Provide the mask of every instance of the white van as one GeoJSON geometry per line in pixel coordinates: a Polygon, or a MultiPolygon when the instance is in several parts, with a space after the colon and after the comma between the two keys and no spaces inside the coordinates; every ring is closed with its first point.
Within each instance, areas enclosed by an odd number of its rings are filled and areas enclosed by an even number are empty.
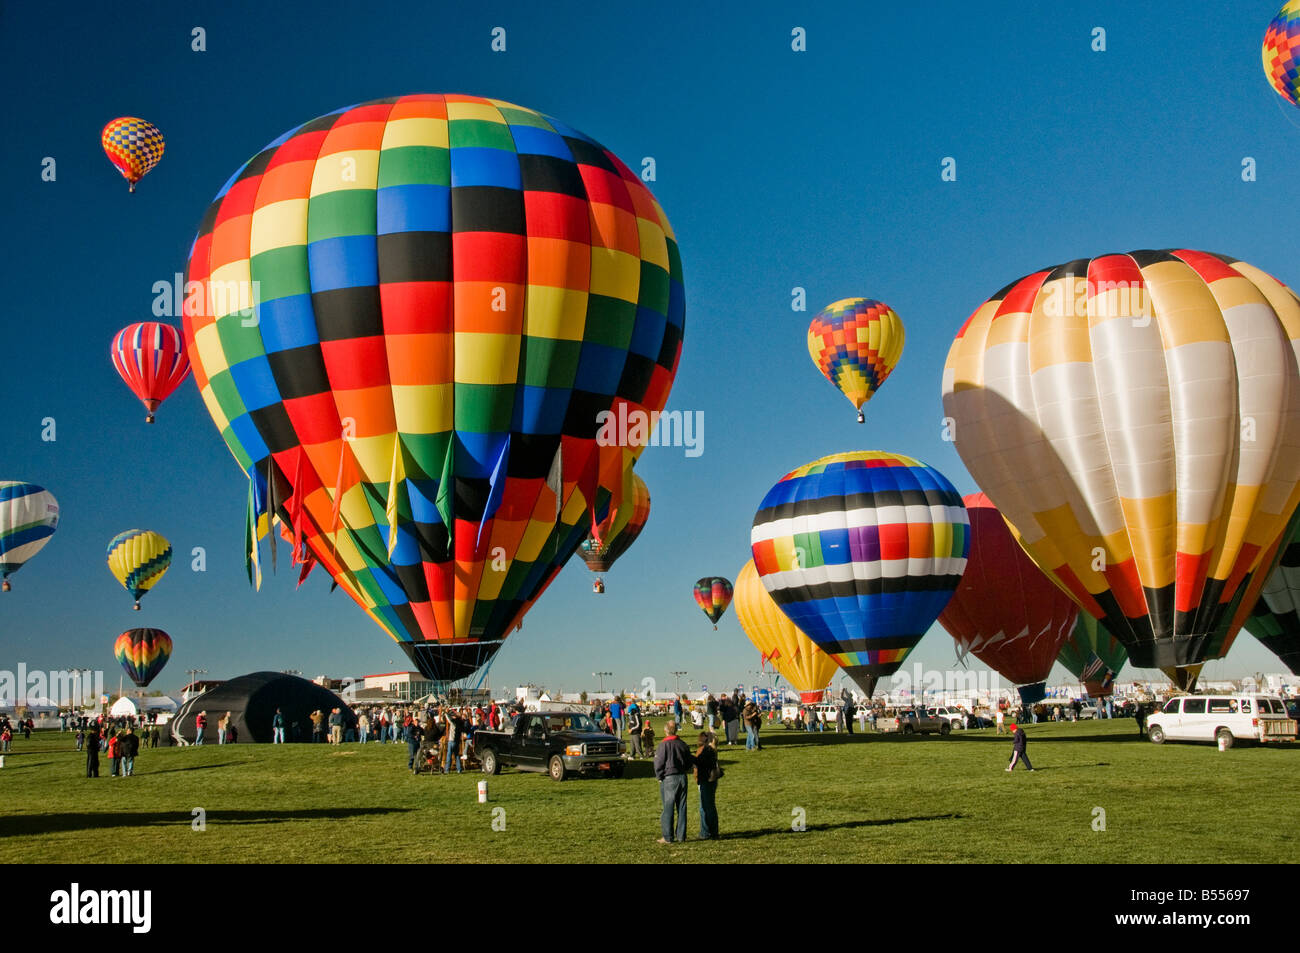
{"type": "Polygon", "coordinates": [[[1147,723],[1148,738],[1157,745],[1167,740],[1220,741],[1230,748],[1236,739],[1262,742],[1296,740],[1296,721],[1288,717],[1286,707],[1279,697],[1260,694],[1239,694],[1235,695],[1191,695],[1172,698],[1157,712],[1149,716],[1147,723]]]}

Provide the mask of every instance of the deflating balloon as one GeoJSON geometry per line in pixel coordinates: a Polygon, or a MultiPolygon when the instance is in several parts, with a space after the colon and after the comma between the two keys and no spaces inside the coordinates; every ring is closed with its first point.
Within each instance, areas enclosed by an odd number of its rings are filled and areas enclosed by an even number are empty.
{"type": "Polygon", "coordinates": [[[157,532],[134,529],[119,534],[110,541],[107,552],[109,569],[119,582],[134,598],[134,609],[139,610],[141,597],[158,583],[169,567],[172,556],[171,544],[157,532]]]}
{"type": "Polygon", "coordinates": [[[788,473],[768,491],[753,521],[751,545],[755,566],[766,589],[789,619],[830,656],[868,696],[873,696],[877,678],[893,674],[947,604],[965,569],[969,546],[968,517],[960,495],[941,473],[907,456],[879,451],[860,451],[828,456],[788,473]]]}
{"type": "Polygon", "coordinates": [[[694,597],[697,604],[713,624],[713,629],[717,630],[717,623],[732,601],[733,595],[733,587],[730,581],[723,577],[706,577],[697,581],[694,588],[694,597]]]}
{"type": "Polygon", "coordinates": [[[152,322],[132,324],[118,333],[111,344],[111,353],[115,368],[131,390],[144,404],[148,412],[145,422],[153,423],[156,409],[189,374],[190,365],[180,332],[169,325],[152,322]]]}
{"type": "Polygon", "coordinates": [[[1109,255],[1042,270],[1013,283],[976,310],[952,344],[944,374],[943,397],[958,451],[976,481],[1013,526],[1031,558],[1124,645],[1135,667],[1191,668],[1227,649],[1243,593],[1300,501],[1300,381],[1296,359],[1300,305],[1295,293],[1249,263],[1182,249],[1109,255]]]}
{"type": "Polygon", "coordinates": [[[747,637],[760,652],[763,663],[771,663],[778,673],[796,690],[800,692],[802,701],[811,703],[821,701],[825,688],[830,684],[838,669],[836,662],[793,624],[764,588],[751,559],[743,567],[736,580],[734,601],[738,620],[747,637]]]}
{"type": "Polygon", "coordinates": [[[160,629],[146,628],[137,628],[126,631],[117,637],[114,648],[115,656],[126,673],[138,687],[145,688],[159,674],[169,660],[172,650],[172,641],[169,635],[160,629]]]}
{"type": "Polygon", "coordinates": [[[160,130],[150,122],[134,117],[121,117],[110,122],[104,127],[101,137],[102,146],[109,160],[129,183],[129,191],[134,192],[136,183],[156,165],[162,157],[165,145],[164,138],[160,130]]]}
{"type": "Polygon", "coordinates": [[[969,558],[961,582],[938,620],[956,641],[960,657],[970,653],[1017,686],[1023,703],[1032,704],[1046,697],[1046,681],[1067,637],[1074,628],[1079,609],[1027,556],[988,497],[981,493],[964,497],[970,528],[969,558]]]}
{"type": "Polygon", "coordinates": [[[849,298],[835,302],[814,316],[808,330],[808,348],[813,361],[826,378],[840,390],[858,411],[858,423],[865,421],[861,408],[891,373],[901,356],[905,337],[901,319],[887,304],[867,298],[849,298]]]}
{"type": "Polygon", "coordinates": [[[1266,30],[1262,46],[1263,68],[1271,87],[1293,105],[1300,105],[1300,0],[1289,0],[1279,11],[1266,30]]]}
{"type": "MultiPolygon", "coordinates": [[[[203,305],[183,320],[187,348],[206,407],[250,482],[248,539],[255,542],[273,516],[290,532],[294,560],[320,565],[408,653],[425,676],[441,682],[464,678],[488,661],[583,540],[597,514],[620,507],[624,473],[644,448],[652,421],[665,404],[679,361],[685,313],[681,265],[668,219],[638,176],[595,141],[558,121],[505,102],[461,95],[415,95],[347,107],[289,131],[239,169],[208,208],[190,256],[188,278],[201,286],[203,305]],[[610,416],[629,425],[617,440],[596,440],[610,416]]],[[[261,569],[256,545],[249,545],[250,569],[261,569]]]]}
{"type": "Polygon", "coordinates": [[[50,492],[37,485],[18,481],[0,481],[0,580],[0,590],[7,592],[12,588],[8,578],[45,546],[57,528],[59,517],[59,505],[50,492]]]}
{"type": "Polygon", "coordinates": [[[1057,661],[1083,683],[1087,695],[1094,698],[1106,697],[1113,694],[1115,678],[1128,660],[1127,650],[1098,621],[1086,612],[1080,612],[1073,630],[1063,644],[1057,661]]]}

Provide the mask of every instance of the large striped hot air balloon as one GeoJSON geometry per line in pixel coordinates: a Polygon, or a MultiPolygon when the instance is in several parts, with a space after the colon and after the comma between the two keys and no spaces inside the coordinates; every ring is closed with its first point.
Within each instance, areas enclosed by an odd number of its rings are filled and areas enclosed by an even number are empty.
{"type": "Polygon", "coordinates": [[[34,484],[17,481],[0,481],[0,580],[0,591],[8,592],[12,589],[8,578],[45,546],[57,528],[59,519],[59,506],[52,493],[34,484]]]}
{"type": "Polygon", "coordinates": [[[1025,553],[988,497],[980,492],[964,497],[969,520],[970,542],[968,561],[960,584],[938,619],[957,643],[960,656],[969,653],[1017,686],[1022,701],[1029,705],[1046,697],[1046,681],[1064,642],[1074,628],[1079,609],[1076,604],[1047,577],[1025,553]]]}
{"type": "Polygon", "coordinates": [[[152,628],[134,628],[123,633],[115,639],[114,654],[127,675],[139,688],[145,688],[163,669],[172,654],[172,640],[166,632],[152,628]]]}
{"type": "Polygon", "coordinates": [[[732,583],[724,577],[704,577],[697,581],[692,592],[696,603],[713,625],[715,631],[717,628],[717,623],[732,601],[734,592],[732,583]]]}
{"type": "Polygon", "coordinates": [[[135,610],[140,610],[140,600],[163,576],[170,565],[172,557],[172,547],[166,539],[154,531],[133,529],[117,535],[109,543],[107,553],[108,565],[115,578],[133,597],[135,610]]]}
{"type": "Polygon", "coordinates": [[[948,602],[965,569],[969,545],[968,518],[960,494],[941,473],[907,456],[879,451],[859,451],[828,456],[790,472],[769,490],[755,515],[750,539],[754,563],[766,589],[795,625],[825,651],[868,696],[874,695],[877,678],[894,674],[948,602]]]}
{"type": "Polygon", "coordinates": [[[887,304],[868,298],[848,298],[833,303],[814,316],[809,327],[807,340],[810,356],[824,376],[844,394],[858,412],[858,423],[864,422],[863,405],[885,381],[901,357],[905,336],[901,319],[887,304]]]}
{"type": "Polygon", "coordinates": [[[159,128],[147,121],[136,117],[122,117],[110,121],[101,132],[101,144],[109,160],[129,183],[129,192],[134,192],[135,186],[161,159],[165,148],[164,138],[159,128]]]}
{"type": "Polygon", "coordinates": [[[126,384],[147,408],[146,422],[152,424],[158,407],[189,374],[190,366],[180,332],[172,326],[155,322],[132,324],[117,333],[111,345],[110,351],[115,368],[126,384]]]}
{"type": "MultiPolygon", "coordinates": [[[[610,511],[597,527],[599,534],[590,532],[580,545],[578,553],[589,569],[597,574],[607,572],[618,558],[632,545],[646,524],[650,508],[650,494],[643,480],[629,470],[621,504],[610,511]]],[[[598,575],[592,590],[600,594],[605,591],[604,581],[598,575]]]]}
{"type": "Polygon", "coordinates": [[[800,630],[778,606],[763,586],[751,558],[738,574],[734,588],[734,601],[737,618],[744,633],[759,651],[762,663],[769,663],[801,695],[801,701],[808,703],[820,702],[826,689],[839,671],[835,659],[820,648],[800,630]]]}
{"type": "Polygon", "coordinates": [[[645,447],[632,432],[625,441],[596,440],[609,413],[641,424],[663,409],[678,365],[685,319],[681,264],[667,218],[640,178],[597,142],[552,118],[505,102],[464,95],[414,95],[341,109],[287,132],[239,169],[217,195],[200,225],[187,275],[203,289],[201,313],[185,315],[184,331],[195,378],[211,416],[250,482],[250,526],[272,513],[290,531],[295,558],[323,564],[337,582],[405,650],[426,677],[443,682],[464,678],[487,662],[580,544],[597,514],[620,506],[624,473],[645,447]]]}
{"type": "Polygon", "coordinates": [[[973,477],[1019,534],[1030,557],[1124,645],[1135,667],[1168,669],[1184,684],[1202,662],[1227,649],[1243,592],[1300,501],[1300,381],[1295,350],[1300,337],[1300,301],[1291,290],[1252,265],[1220,256],[1182,249],[1107,255],[1036,272],[1009,285],[973,313],[951,346],[944,375],[943,400],[957,449],[973,477]]]}

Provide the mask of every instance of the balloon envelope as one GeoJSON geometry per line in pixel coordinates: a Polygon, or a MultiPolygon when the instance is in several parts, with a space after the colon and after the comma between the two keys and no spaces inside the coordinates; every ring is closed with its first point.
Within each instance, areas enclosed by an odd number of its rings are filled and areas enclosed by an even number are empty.
{"type": "Polygon", "coordinates": [[[601,523],[601,539],[589,532],[579,547],[579,555],[591,571],[599,573],[608,571],[616,560],[632,545],[646,524],[650,508],[650,497],[646,483],[633,473],[629,473],[631,480],[631,493],[625,492],[621,504],[613,509],[601,523]]]}
{"type": "Polygon", "coordinates": [[[814,316],[808,330],[808,348],[813,361],[826,378],[840,390],[858,411],[891,373],[901,356],[905,337],[901,319],[887,304],[868,298],[850,298],[835,302],[814,316]]]}
{"type": "Polygon", "coordinates": [[[1113,694],[1115,678],[1128,660],[1127,650],[1093,617],[1085,612],[1080,612],[1073,629],[1063,644],[1057,661],[1083,683],[1089,697],[1100,698],[1113,694]]]}
{"type": "Polygon", "coordinates": [[[1270,84],[1276,92],[1294,105],[1300,105],[1300,0],[1289,0],[1278,12],[1266,30],[1262,46],[1263,68],[1270,84]]]}
{"type": "Polygon", "coordinates": [[[696,603],[713,624],[715,629],[718,621],[731,603],[733,596],[733,587],[731,582],[723,577],[704,577],[696,582],[693,592],[696,603]]]}
{"type": "Polygon", "coordinates": [[[348,107],[287,132],[238,170],[209,207],[191,252],[188,278],[200,284],[201,304],[183,320],[187,349],[208,411],[250,482],[249,524],[261,528],[269,513],[291,529],[294,558],[320,565],[402,647],[428,679],[452,682],[486,664],[584,538],[596,513],[619,505],[624,473],[645,446],[640,425],[663,408],[678,365],[685,319],[680,257],[667,218],[638,176],[598,143],[555,119],[500,101],[460,95],[415,95],[348,107]],[[610,414],[631,425],[618,441],[596,440],[610,414]]]}
{"type": "Polygon", "coordinates": [[[1300,500],[1300,384],[1295,351],[1300,332],[1300,302],[1289,288],[1245,262],[1189,250],[1109,255],[1046,269],[1014,282],[975,311],[952,344],[944,374],[943,401],[959,453],[974,478],[1018,533],[1028,554],[1124,645],[1135,667],[1191,667],[1225,650],[1243,590],[1300,500]]]}
{"type": "Polygon", "coordinates": [[[970,528],[970,548],[964,575],[938,620],[956,641],[961,656],[968,652],[1020,688],[1021,700],[1028,704],[1044,699],[1047,679],[1064,642],[1073,629],[1079,611],[1077,605],[1038,568],[1019,545],[997,509],[983,492],[964,497],[970,528]]]}
{"type": "Polygon", "coordinates": [[[765,588],[794,624],[835,660],[869,697],[873,695],[877,678],[893,674],[946,605],[965,568],[969,544],[967,513],[958,492],[941,473],[911,458],[881,451],[861,451],[828,456],[790,472],[770,489],[755,515],[751,535],[752,556],[765,588]]]}
{"type": "Polygon", "coordinates": [[[745,634],[760,652],[763,662],[771,664],[801,696],[804,701],[819,701],[823,691],[831,682],[838,670],[836,662],[793,624],[764,588],[751,558],[738,574],[734,589],[734,601],[737,618],[745,634]]]}
{"type": "Polygon", "coordinates": [[[136,183],[160,161],[164,152],[165,142],[161,131],[152,123],[136,117],[122,117],[110,121],[104,128],[101,135],[101,143],[109,160],[129,183],[129,191],[134,191],[136,183]]]}
{"type": "Polygon", "coordinates": [[[172,650],[172,641],[169,635],[160,629],[146,628],[135,628],[122,633],[115,641],[114,654],[126,673],[138,687],[145,688],[157,676],[169,660],[172,650]]]}
{"type": "Polygon", "coordinates": [[[52,494],[40,486],[20,481],[0,481],[0,575],[5,592],[11,587],[8,578],[47,544],[57,527],[59,519],[59,506],[52,494]]]}
{"type": "Polygon", "coordinates": [[[180,332],[169,325],[151,322],[130,325],[115,336],[110,349],[115,368],[126,384],[145,406],[148,412],[146,421],[152,423],[157,408],[189,374],[190,366],[180,332]]]}
{"type": "Polygon", "coordinates": [[[1263,644],[1277,655],[1293,674],[1300,674],[1300,519],[1295,519],[1285,535],[1280,546],[1280,554],[1260,593],[1244,626],[1263,644]]]}
{"type": "Polygon", "coordinates": [[[172,547],[166,539],[156,532],[134,529],[119,534],[110,541],[107,552],[108,565],[113,575],[132,596],[138,610],[141,597],[155,585],[167,571],[172,558],[172,547]]]}

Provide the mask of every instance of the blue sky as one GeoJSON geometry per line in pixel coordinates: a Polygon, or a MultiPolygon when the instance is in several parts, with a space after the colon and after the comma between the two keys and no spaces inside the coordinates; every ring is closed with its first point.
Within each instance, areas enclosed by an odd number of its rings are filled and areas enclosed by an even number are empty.
{"type": "MultiPolygon", "coordinates": [[[[406,92],[465,92],[505,99],[558,117],[600,141],[635,168],[646,155],[657,160],[656,194],[673,224],[683,256],[687,302],[686,346],[668,409],[704,412],[704,454],[689,459],[680,448],[649,448],[637,466],[653,497],[649,525],[595,598],[578,559],[565,568],[493,664],[491,686],[530,681],[577,691],[600,669],[628,687],[684,669],[695,686],[752,683],[758,657],[729,611],[715,633],[690,598],[696,577],[736,574],[747,558],[752,513],[770,485],[794,467],[832,452],[875,448],[911,454],[943,471],[965,494],[977,488],[941,435],[940,374],[952,336],[975,307],[1007,282],[1044,265],[1114,251],[1183,245],[1248,259],[1293,286],[1300,280],[1292,222],[1278,196],[1292,182],[1300,119],[1266,85],[1258,47],[1277,0],[1159,6],[1088,2],[1050,10],[1028,4],[751,4],[731,15],[688,3],[593,9],[587,3],[364,5],[327,0],[308,4],[134,4],[131,17],[102,4],[66,17],[9,4],[0,34],[10,140],[1,152],[6,347],[0,348],[0,477],[42,483],[61,501],[63,525],[0,601],[0,668],[102,667],[116,685],[112,639],[128,626],[155,625],[174,635],[176,652],[156,686],[178,688],[190,667],[221,677],[261,668],[347,675],[406,668],[402,652],[319,571],[300,591],[284,568],[255,594],[245,580],[241,550],[246,483],[188,381],[145,429],[142,408],[116,376],[106,350],[116,330],[151,316],[152,285],[182,270],[198,222],[212,196],[243,161],[288,128],[343,105],[406,92]],[[856,425],[852,408],[816,371],[803,344],[808,319],[822,305],[854,294],[885,300],[903,317],[909,335],[901,364],[856,425]],[[103,562],[107,540],[133,526],[162,531],[179,555],[138,614],[103,562]],[[166,156],[132,196],[98,147],[101,126],[116,115],[143,115],[167,134],[166,156]],[[204,546],[208,571],[191,572],[188,553],[204,546]],[[791,311],[792,288],[806,288],[809,312],[791,311]],[[807,30],[807,52],[791,51],[792,28],[807,30]],[[1255,158],[1258,181],[1242,182],[1242,158],[1255,158]],[[940,181],[943,158],[956,159],[957,181],[940,181]],[[495,26],[506,28],[506,52],[489,48],[495,26]],[[206,52],[190,50],[193,27],[206,30],[206,52]],[[41,181],[43,158],[56,159],[57,180],[41,181]],[[57,440],[41,441],[45,417],[56,419],[57,440]],[[1092,50],[1093,28],[1106,29],[1106,51],[1092,50]]],[[[1278,670],[1276,659],[1245,634],[1211,676],[1278,670]]],[[[947,669],[954,644],[937,624],[910,659],[947,669]]]]}

